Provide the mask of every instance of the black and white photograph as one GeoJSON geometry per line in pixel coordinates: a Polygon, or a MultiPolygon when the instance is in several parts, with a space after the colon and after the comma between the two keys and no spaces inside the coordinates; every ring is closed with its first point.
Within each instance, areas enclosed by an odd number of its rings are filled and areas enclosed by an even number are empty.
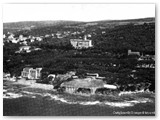
{"type": "Polygon", "coordinates": [[[155,63],[156,59],[155,52],[155,30],[156,8],[155,4],[135,4],[79,3],[61,4],[63,3],[47,4],[17,4],[7,3],[2,6],[3,34],[3,95],[3,116],[155,116],[156,97],[155,85],[156,81],[155,76],[155,63]]]}

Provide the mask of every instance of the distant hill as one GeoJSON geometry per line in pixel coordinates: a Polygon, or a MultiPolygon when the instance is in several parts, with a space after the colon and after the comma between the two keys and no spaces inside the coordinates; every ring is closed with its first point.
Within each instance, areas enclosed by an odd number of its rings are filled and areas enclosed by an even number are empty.
{"type": "Polygon", "coordinates": [[[135,19],[121,20],[107,20],[97,21],[87,22],[80,25],[81,26],[85,27],[92,26],[100,26],[102,28],[114,28],[115,26],[126,25],[130,24],[139,25],[146,23],[154,23],[155,22],[155,18],[142,18],[140,19],[135,19]]]}
{"type": "Polygon", "coordinates": [[[119,20],[106,20],[98,21],[94,21],[92,22],[103,23],[107,23],[120,22],[118,23],[123,22],[131,22],[135,23],[140,22],[155,22],[155,18],[153,17],[149,17],[151,18],[145,18],[133,19],[119,20]]]}
{"type": "Polygon", "coordinates": [[[35,28],[46,27],[50,26],[65,25],[70,25],[75,24],[80,22],[74,21],[63,21],[59,20],[61,21],[29,21],[15,22],[7,23],[3,23],[3,29],[30,29],[35,28]]]}
{"type": "Polygon", "coordinates": [[[64,25],[65,26],[75,26],[73,25],[77,26],[77,25],[85,27],[86,26],[90,26],[101,25],[105,26],[110,25],[111,27],[111,25],[115,26],[120,25],[133,24],[141,24],[146,23],[155,22],[155,18],[140,18],[142,19],[137,19],[121,20],[108,20],[98,21],[86,22],[70,21],[65,21],[61,20],[57,21],[29,21],[15,22],[7,23],[3,23],[3,29],[19,29],[23,30],[25,29],[30,30],[28,29],[36,28],[52,26],[64,25]]]}

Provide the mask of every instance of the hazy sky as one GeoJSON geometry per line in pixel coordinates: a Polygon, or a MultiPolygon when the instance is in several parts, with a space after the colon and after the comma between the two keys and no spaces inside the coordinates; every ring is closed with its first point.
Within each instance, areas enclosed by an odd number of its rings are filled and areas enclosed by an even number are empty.
{"type": "Polygon", "coordinates": [[[64,20],[83,21],[88,21],[107,20],[127,19],[141,18],[150,17],[155,17],[155,4],[4,4],[3,7],[3,22],[9,22],[26,21],[55,20],[64,20]]]}

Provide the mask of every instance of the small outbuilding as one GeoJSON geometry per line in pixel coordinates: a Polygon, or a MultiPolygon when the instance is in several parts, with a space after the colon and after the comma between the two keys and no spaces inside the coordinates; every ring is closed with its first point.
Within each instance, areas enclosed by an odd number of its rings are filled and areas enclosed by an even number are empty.
{"type": "Polygon", "coordinates": [[[31,50],[31,46],[22,46],[20,47],[19,48],[19,52],[31,52],[30,48],[31,50]]]}

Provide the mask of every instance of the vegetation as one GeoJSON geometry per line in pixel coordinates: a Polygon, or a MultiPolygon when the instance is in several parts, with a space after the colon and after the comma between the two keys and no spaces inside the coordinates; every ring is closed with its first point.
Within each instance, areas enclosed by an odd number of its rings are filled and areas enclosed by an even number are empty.
{"type": "Polygon", "coordinates": [[[149,68],[136,68],[137,64],[155,64],[154,60],[146,61],[137,61],[137,56],[128,56],[127,54],[128,48],[134,51],[138,51],[144,54],[155,54],[155,23],[150,22],[152,23],[136,24],[129,23],[131,24],[119,25],[115,24],[110,27],[105,24],[99,24],[91,26],[87,26],[81,23],[70,24],[70,25],[45,26],[42,28],[40,27],[29,30],[25,30],[17,31],[13,34],[20,35],[20,34],[27,35],[32,35],[39,36],[56,32],[57,31],[62,31],[60,32],[68,31],[72,32],[77,31],[81,31],[85,28],[85,32],[78,35],[69,35],[61,39],[52,37],[44,38],[43,41],[30,43],[29,45],[38,47],[42,49],[41,51],[35,51],[28,53],[15,53],[18,49],[20,45],[11,43],[4,43],[3,49],[4,53],[3,58],[3,71],[11,73],[11,75],[19,76],[23,68],[27,65],[35,67],[43,67],[42,73],[43,75],[42,79],[46,81],[45,79],[48,74],[61,74],[66,73],[73,70],[77,72],[77,75],[82,76],[87,72],[99,73],[102,76],[106,77],[105,81],[111,84],[115,84],[119,86],[121,90],[130,90],[143,89],[144,86],[150,85],[149,89],[153,91],[155,90],[155,69],[149,68]],[[69,40],[72,38],[76,38],[85,34],[91,34],[93,42],[94,47],[87,49],[77,50],[72,47],[69,40]],[[106,33],[102,34],[103,30],[106,33]],[[134,73],[131,71],[136,70],[134,73]]]}

